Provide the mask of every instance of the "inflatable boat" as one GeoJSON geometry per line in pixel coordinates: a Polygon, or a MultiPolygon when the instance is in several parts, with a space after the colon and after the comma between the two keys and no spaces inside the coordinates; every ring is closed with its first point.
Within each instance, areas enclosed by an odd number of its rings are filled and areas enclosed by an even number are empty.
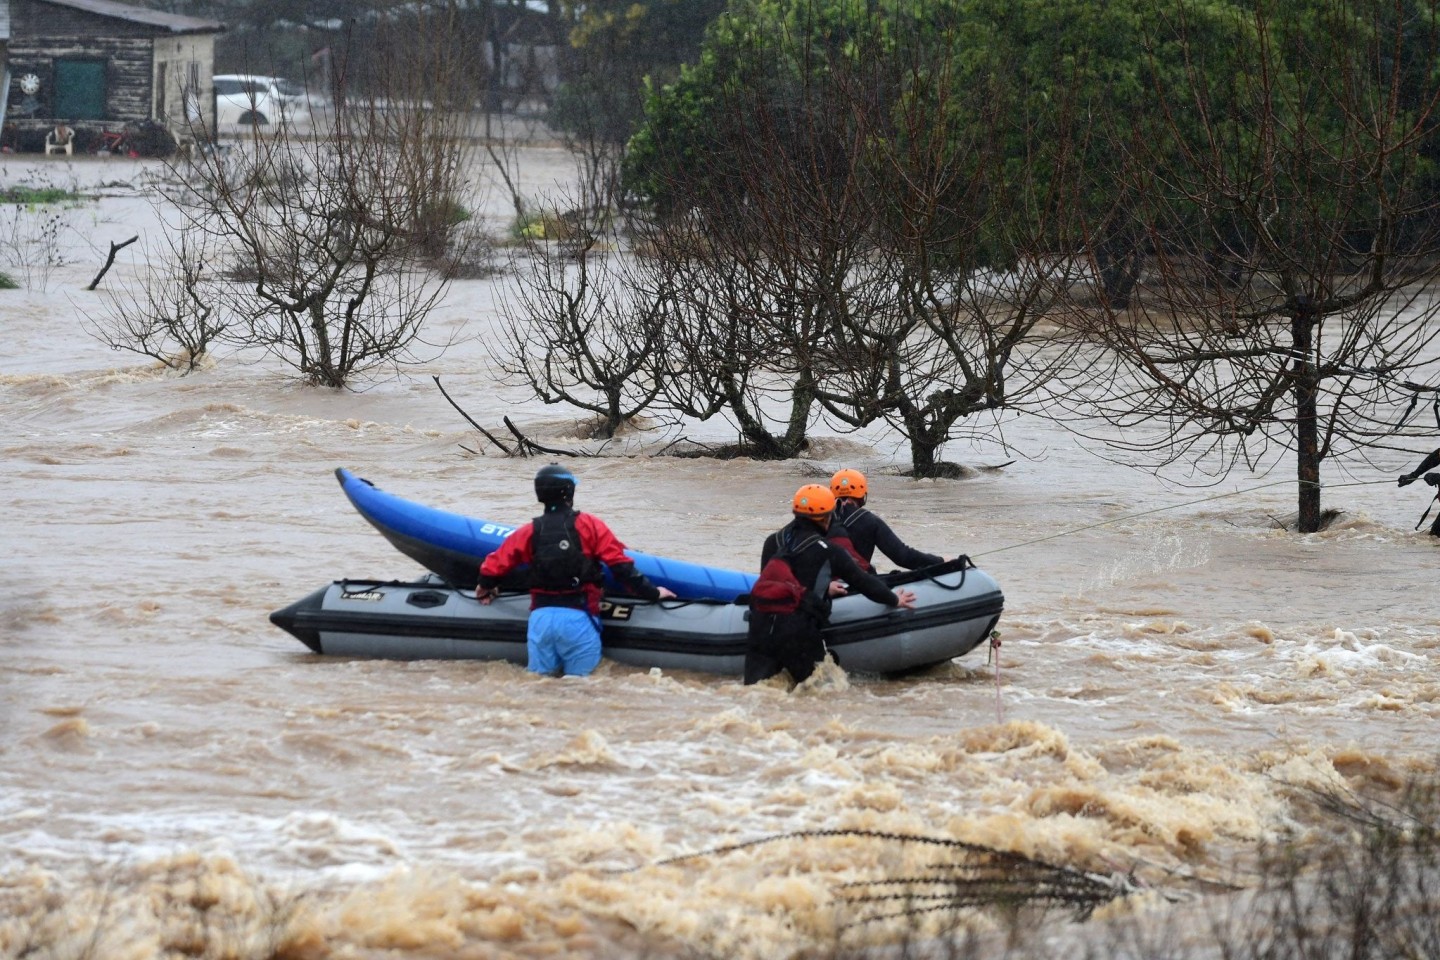
{"type": "MultiPolygon", "coordinates": [[[[484,557],[495,549],[515,527],[417,504],[381,490],[370,482],[340,467],[335,473],[344,493],[361,516],[402,553],[456,588],[472,588],[477,584],[479,566],[484,557]]],[[[670,588],[680,598],[730,601],[749,591],[757,575],[658,557],[627,549],[637,569],[656,584],[670,588]]],[[[610,589],[620,589],[613,581],[608,582],[610,589]]]]}
{"type": "MultiPolygon", "coordinates": [[[[489,605],[481,605],[472,594],[433,574],[413,582],[341,579],[270,615],[270,620],[319,654],[394,659],[488,659],[525,663],[529,597],[524,592],[503,594],[489,605]]],[[[885,577],[892,586],[906,586],[917,594],[914,610],[891,609],[858,595],[835,599],[825,642],[836,660],[846,671],[888,675],[912,672],[962,656],[990,637],[1003,608],[1003,595],[994,580],[961,557],[938,566],[885,577]]],[[[601,611],[604,652],[608,658],[631,666],[735,675],[742,674],[749,608],[742,603],[681,599],[652,602],[608,596],[601,611]]]]}

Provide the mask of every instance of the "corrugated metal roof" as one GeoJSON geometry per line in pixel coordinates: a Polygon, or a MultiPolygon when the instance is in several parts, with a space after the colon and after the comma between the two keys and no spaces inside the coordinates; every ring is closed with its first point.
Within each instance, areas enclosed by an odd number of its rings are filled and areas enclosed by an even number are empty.
{"type": "Polygon", "coordinates": [[[176,34],[214,32],[222,32],[225,28],[222,22],[145,9],[110,0],[36,0],[40,3],[69,8],[97,15],[155,27],[176,34]]]}

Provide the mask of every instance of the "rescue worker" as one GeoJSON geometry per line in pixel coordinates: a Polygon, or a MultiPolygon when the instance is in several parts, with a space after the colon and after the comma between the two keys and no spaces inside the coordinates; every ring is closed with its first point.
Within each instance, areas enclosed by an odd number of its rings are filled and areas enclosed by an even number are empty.
{"type": "Polygon", "coordinates": [[[866,508],[868,485],[865,477],[859,470],[843,469],[834,474],[830,482],[830,490],[837,500],[828,539],[846,548],[860,563],[866,571],[873,571],[872,559],[877,548],[889,559],[902,568],[911,570],[943,563],[945,558],[920,551],[905,544],[881,518],[866,508]]]}
{"type": "MultiPolygon", "coordinates": [[[[1407,486],[1422,476],[1426,483],[1436,490],[1436,496],[1440,499],[1440,473],[1426,471],[1433,471],[1435,467],[1440,466],[1440,449],[1436,449],[1426,456],[1414,470],[1399,477],[1397,483],[1401,487],[1407,486]]],[[[1437,516],[1430,526],[1429,533],[1433,536],[1440,537],[1440,515],[1437,516]]],[[[1424,516],[1420,522],[1424,523],[1424,516]]],[[[1425,515],[1428,516],[1428,508],[1425,515]]]]}
{"type": "Polygon", "coordinates": [[[545,506],[544,514],[512,532],[481,564],[476,594],[481,603],[488,604],[498,595],[502,578],[522,565],[529,564],[531,608],[527,626],[528,671],[544,674],[589,675],[602,658],[599,618],[603,564],[630,593],[652,601],[676,596],[669,589],[655,586],[635,568],[623,545],[600,518],[572,509],[577,480],[567,468],[554,464],[541,468],[534,480],[537,499],[545,506]]]}
{"type": "Polygon", "coordinates": [[[914,608],[916,595],[906,589],[893,591],[878,578],[862,569],[847,550],[825,539],[836,501],[827,487],[817,484],[802,485],[792,500],[793,521],[766,539],[761,553],[761,576],[752,590],[743,683],[753,684],[787,670],[794,684],[805,681],[825,656],[826,650],[821,631],[828,622],[832,597],[845,595],[852,588],[874,601],[890,607],[914,608]]]}

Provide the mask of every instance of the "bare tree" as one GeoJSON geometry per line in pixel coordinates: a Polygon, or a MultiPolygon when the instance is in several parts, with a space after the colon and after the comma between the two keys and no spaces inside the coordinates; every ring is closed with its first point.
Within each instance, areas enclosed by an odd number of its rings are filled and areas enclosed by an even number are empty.
{"type": "MultiPolygon", "coordinates": [[[[1217,8],[1180,7],[1168,35],[1152,37],[1152,47],[1180,45],[1187,67],[1177,74],[1154,71],[1158,112],[1149,119],[1110,117],[1115,206],[1153,250],[1135,300],[1124,310],[1093,288],[1068,304],[1075,328],[1107,347],[1104,363],[1077,368],[1070,396],[1124,430],[1110,442],[1155,464],[1187,460],[1219,477],[1240,461],[1256,467],[1278,450],[1295,455],[1298,489],[1298,530],[1309,533],[1321,527],[1321,465],[1327,458],[1357,455],[1393,442],[1404,405],[1431,375],[1440,331],[1434,287],[1440,267],[1440,217],[1424,158],[1434,145],[1440,88],[1434,69],[1440,16],[1432,3],[1326,0],[1296,17],[1286,3],[1263,2],[1219,21],[1205,19],[1217,8]]],[[[1098,227],[1083,240],[1093,268],[1103,270],[1106,232],[1098,227]]]]}
{"type": "Polygon", "coordinates": [[[952,471],[938,453],[966,418],[1007,407],[1043,382],[1050,366],[1039,337],[1065,261],[1047,254],[1057,217],[1076,206],[1058,187],[1048,193],[1005,165],[1003,124],[1019,112],[998,84],[976,84],[964,71],[944,30],[932,30],[917,7],[918,26],[898,16],[893,30],[863,18],[838,46],[801,33],[784,33],[753,61],[737,58],[734,72],[707,87],[716,111],[703,145],[680,139],[676,153],[723,157],[724,163],[686,163],[663,155],[667,138],[659,132],[647,143],[648,184],[660,198],[646,232],[672,272],[679,311],[670,328],[668,397],[685,414],[702,417],[724,409],[759,456],[790,457],[804,447],[807,428],[818,415],[854,430],[884,418],[908,440],[914,473],[927,477],[952,471]],[[1030,219],[1012,216],[1010,207],[1030,201],[1038,208],[1030,219]]]}
{"type": "Polygon", "coordinates": [[[815,403],[812,377],[790,346],[797,336],[805,337],[803,321],[793,322],[792,303],[765,281],[767,256],[731,232],[710,228],[702,230],[677,219],[667,218],[645,225],[640,233],[647,254],[639,263],[647,290],[668,291],[663,360],[657,373],[665,403],[678,414],[704,421],[721,414],[733,422],[741,438],[736,452],[763,459],[785,459],[803,450],[815,403]]]}
{"type": "Polygon", "coordinates": [[[546,404],[563,402],[596,415],[590,436],[609,439],[625,424],[649,408],[661,390],[653,369],[663,343],[666,295],[649,296],[621,255],[614,212],[604,181],[588,180],[581,188],[581,199],[563,215],[545,221],[544,236],[527,237],[511,261],[514,296],[502,300],[501,309],[508,322],[499,351],[500,366],[510,377],[528,385],[546,404]]]}
{"type": "MultiPolygon", "coordinates": [[[[1062,178],[1035,177],[1031,167],[1005,163],[1005,151],[1034,132],[1023,101],[1003,78],[966,76],[947,42],[901,46],[888,59],[868,58],[848,69],[831,69],[826,76],[860,146],[857,194],[865,199],[866,254],[848,276],[853,288],[849,308],[836,311],[821,348],[830,354],[819,398],[829,414],[856,428],[883,417],[908,441],[915,476],[949,475],[956,469],[938,458],[943,446],[963,424],[977,433],[992,429],[994,421],[974,422],[978,415],[1019,405],[1044,385],[1065,354],[1047,315],[1067,281],[1068,263],[1051,248],[1079,207],[1062,178]],[[877,89],[894,92],[880,101],[866,93],[877,89]]],[[[1058,138],[1046,144],[1050,165],[1064,167],[1070,145],[1058,138]]],[[[1068,104],[1051,101],[1046,109],[1061,114],[1068,104]]]]}
{"type": "Polygon", "coordinates": [[[101,308],[86,314],[85,328],[94,336],[114,349],[128,351],[152,358],[181,373],[191,373],[207,354],[211,346],[225,333],[228,315],[212,300],[214,252],[194,245],[208,242],[206,234],[178,231],[161,233],[167,246],[162,250],[147,249],[142,258],[143,272],[138,288],[124,285],[101,293],[101,308]]]}
{"type": "MultiPolygon", "coordinates": [[[[361,99],[337,98],[329,124],[306,135],[284,122],[271,129],[256,126],[234,151],[204,151],[186,171],[195,188],[177,201],[187,230],[229,264],[229,283],[211,285],[218,308],[235,316],[236,337],[264,348],[312,383],[339,388],[365,370],[404,361],[420,337],[421,325],[448,285],[446,276],[429,269],[449,253],[456,226],[466,218],[465,140],[470,95],[460,88],[471,81],[462,50],[448,41],[450,12],[418,8],[394,25],[394,33],[367,51],[351,49],[335,56],[340,91],[348,64],[365,56],[372,72],[368,94],[361,99]]],[[[197,143],[211,142],[210,131],[196,130],[197,143]]]]}
{"type": "MultiPolygon", "coordinates": [[[[668,326],[664,393],[677,412],[704,420],[720,414],[735,422],[745,453],[762,458],[790,458],[805,448],[827,362],[836,355],[823,346],[841,313],[854,308],[856,274],[868,250],[866,207],[854,169],[858,159],[853,128],[824,112],[828,108],[847,109],[850,104],[819,103],[805,77],[808,66],[795,73],[785,64],[764,60],[741,68],[757,72],[718,85],[717,117],[702,148],[729,159],[725,164],[696,165],[672,159],[656,164],[652,184],[662,180],[666,202],[645,212],[638,229],[655,283],[674,292],[674,311],[668,326]]],[[[674,148],[685,152],[698,146],[681,142],[674,148]]]]}

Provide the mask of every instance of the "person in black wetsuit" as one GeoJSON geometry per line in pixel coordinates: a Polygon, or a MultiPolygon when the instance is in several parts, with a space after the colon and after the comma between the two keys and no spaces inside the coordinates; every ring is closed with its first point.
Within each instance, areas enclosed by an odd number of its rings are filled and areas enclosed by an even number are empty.
{"type": "Polygon", "coordinates": [[[825,539],[836,500],[825,486],[810,483],[797,491],[792,504],[794,519],[785,527],[768,537],[762,548],[760,578],[752,590],[743,683],[750,685],[787,670],[793,683],[804,682],[827,654],[821,631],[829,619],[832,598],[854,589],[877,603],[892,607],[914,608],[916,595],[906,589],[892,591],[883,581],[861,568],[847,550],[825,539]]]}
{"type": "Polygon", "coordinates": [[[912,570],[943,563],[945,558],[920,551],[905,544],[883,520],[865,507],[869,487],[863,474],[853,469],[843,469],[834,474],[829,487],[837,502],[828,538],[849,550],[867,571],[873,571],[872,559],[877,548],[889,559],[902,568],[912,570]]]}
{"type": "MultiPolygon", "coordinates": [[[[1423,477],[1426,483],[1437,490],[1437,497],[1440,497],[1440,473],[1434,472],[1428,472],[1440,465],[1440,448],[1428,454],[1414,470],[1399,477],[1397,482],[1399,487],[1404,487],[1423,477]]],[[[1440,514],[1432,523],[1429,532],[1432,536],[1440,537],[1440,514]]]]}

